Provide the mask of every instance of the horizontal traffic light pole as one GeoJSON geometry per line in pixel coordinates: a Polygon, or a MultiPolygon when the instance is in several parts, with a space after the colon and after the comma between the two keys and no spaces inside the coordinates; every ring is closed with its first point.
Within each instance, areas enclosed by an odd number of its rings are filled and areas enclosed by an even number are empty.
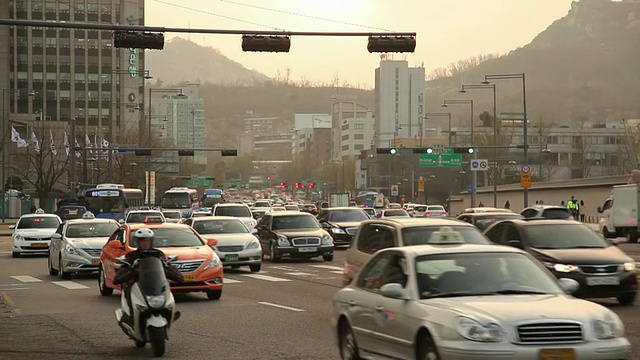
{"type": "Polygon", "coordinates": [[[88,147],[74,147],[73,151],[83,151],[83,150],[103,152],[110,151],[121,153],[134,153],[138,156],[150,156],[153,151],[177,151],[180,156],[193,156],[195,152],[201,152],[220,151],[223,156],[237,156],[237,149],[206,148],[185,149],[183,148],[122,148],[108,147],[104,148],[88,147]]]}

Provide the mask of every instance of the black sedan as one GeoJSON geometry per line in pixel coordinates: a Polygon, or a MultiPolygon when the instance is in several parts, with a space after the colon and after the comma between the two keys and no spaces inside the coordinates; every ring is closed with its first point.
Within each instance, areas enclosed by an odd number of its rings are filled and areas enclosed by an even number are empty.
{"type": "Polygon", "coordinates": [[[481,231],[483,231],[493,224],[503,220],[510,219],[521,219],[525,218],[521,215],[505,210],[505,212],[489,212],[483,213],[479,212],[473,213],[463,213],[458,216],[457,219],[472,224],[477,227],[481,231]]]}
{"type": "Polygon", "coordinates": [[[579,290],[573,296],[585,298],[603,298],[616,297],[619,303],[625,305],[632,304],[636,298],[637,284],[635,261],[618,248],[615,243],[607,241],[587,225],[576,221],[566,220],[539,220],[535,221],[515,220],[504,220],[488,228],[484,233],[491,241],[498,244],[512,246],[525,250],[537,259],[558,278],[570,278],[576,280],[580,285],[579,290]]]}
{"type": "Polygon", "coordinates": [[[332,236],[335,246],[350,246],[360,223],[369,219],[369,217],[363,209],[351,207],[338,207],[334,208],[330,208],[322,209],[318,215],[317,218],[323,228],[332,236]]]}
{"type": "Polygon", "coordinates": [[[263,256],[268,255],[273,263],[280,261],[282,257],[309,259],[315,257],[322,256],[324,261],[333,261],[334,247],[332,238],[326,231],[322,229],[316,218],[310,214],[301,212],[269,212],[260,220],[256,226],[257,231],[256,235],[261,243],[263,256]]]}

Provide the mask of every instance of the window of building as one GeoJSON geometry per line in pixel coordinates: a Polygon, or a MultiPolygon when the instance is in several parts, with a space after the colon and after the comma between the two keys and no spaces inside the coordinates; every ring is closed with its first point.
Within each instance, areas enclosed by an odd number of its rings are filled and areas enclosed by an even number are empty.
{"type": "Polygon", "coordinates": [[[354,129],[357,130],[363,130],[364,128],[364,124],[362,123],[355,123],[354,125],[354,129]]]}
{"type": "Polygon", "coordinates": [[[363,140],[364,138],[364,134],[354,134],[354,139],[357,140],[363,140]]]}
{"type": "Polygon", "coordinates": [[[71,41],[70,38],[65,38],[61,37],[59,41],[60,48],[69,48],[70,46],[71,41]]]}
{"type": "Polygon", "coordinates": [[[357,112],[356,115],[357,118],[366,118],[367,116],[367,112],[357,112]]]}
{"type": "Polygon", "coordinates": [[[351,118],[355,117],[355,116],[354,112],[348,111],[343,111],[342,114],[342,118],[345,119],[351,118]]]}
{"type": "Polygon", "coordinates": [[[362,150],[364,149],[364,145],[362,144],[355,144],[354,146],[354,150],[362,150]]]}
{"type": "Polygon", "coordinates": [[[43,79],[43,73],[41,72],[33,72],[32,74],[34,82],[35,81],[42,81],[43,79]]]}
{"type": "Polygon", "coordinates": [[[348,140],[349,138],[349,134],[344,135],[342,136],[342,140],[348,140]]]}
{"type": "Polygon", "coordinates": [[[28,78],[28,72],[18,72],[17,75],[17,79],[20,80],[27,80],[28,78]]]}
{"type": "Polygon", "coordinates": [[[47,0],[47,1],[45,4],[45,8],[47,12],[55,12],[56,10],[56,4],[57,2],[53,0],[47,0]]]}
{"type": "Polygon", "coordinates": [[[349,124],[346,124],[342,126],[342,130],[344,131],[349,129],[349,124]]]}
{"type": "Polygon", "coordinates": [[[342,148],[343,151],[348,151],[350,147],[349,144],[345,144],[347,145],[343,145],[342,148]]]}
{"type": "Polygon", "coordinates": [[[560,153],[559,165],[562,166],[568,166],[569,164],[569,153],[560,153]]]}
{"type": "Polygon", "coordinates": [[[57,80],[57,74],[55,73],[48,72],[46,75],[47,82],[56,82],[57,80]]]}
{"type": "MultiPolygon", "coordinates": [[[[43,55],[37,54],[33,54],[32,59],[34,65],[42,65],[43,63],[43,55]]],[[[19,58],[22,65],[24,60],[24,64],[28,63],[26,61],[27,56],[26,55],[18,57],[19,58]]]]}
{"type": "Polygon", "coordinates": [[[55,37],[48,37],[45,39],[46,47],[49,48],[53,48],[57,47],[57,38],[55,37]]]}
{"type": "Polygon", "coordinates": [[[69,100],[70,98],[70,91],[68,90],[60,90],[59,95],[61,100],[69,100]]]}

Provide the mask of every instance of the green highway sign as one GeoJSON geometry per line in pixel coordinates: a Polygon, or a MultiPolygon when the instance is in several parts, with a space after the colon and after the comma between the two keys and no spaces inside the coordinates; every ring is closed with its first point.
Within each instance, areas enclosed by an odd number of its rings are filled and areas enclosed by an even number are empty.
{"type": "Polygon", "coordinates": [[[419,167],[427,167],[431,168],[435,167],[462,168],[462,154],[457,154],[453,153],[453,149],[447,149],[441,154],[419,154],[419,167]]]}
{"type": "Polygon", "coordinates": [[[211,186],[211,180],[203,179],[193,179],[189,181],[186,186],[189,187],[206,187],[211,186]]]}

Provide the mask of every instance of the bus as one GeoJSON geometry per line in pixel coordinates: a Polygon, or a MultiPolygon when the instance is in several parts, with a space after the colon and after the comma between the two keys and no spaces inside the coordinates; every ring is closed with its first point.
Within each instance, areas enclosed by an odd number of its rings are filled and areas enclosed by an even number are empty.
{"type": "Polygon", "coordinates": [[[201,201],[203,207],[212,207],[216,204],[225,202],[225,196],[224,192],[220,189],[205,189],[201,201]]]}
{"type": "Polygon", "coordinates": [[[375,198],[381,195],[377,192],[371,191],[361,191],[356,197],[355,201],[358,206],[365,207],[373,208],[375,204],[375,198]]]}
{"type": "Polygon", "coordinates": [[[84,194],[84,200],[87,210],[93,213],[98,218],[105,218],[117,220],[124,219],[127,204],[127,200],[123,188],[103,186],[98,185],[94,188],[86,190],[84,194]]]}
{"type": "Polygon", "coordinates": [[[189,216],[200,207],[200,199],[196,190],[185,187],[175,187],[166,191],[163,195],[161,205],[162,210],[177,210],[181,212],[182,216],[189,216]]]}
{"type": "Polygon", "coordinates": [[[142,189],[132,188],[125,188],[121,190],[123,191],[126,199],[127,210],[137,210],[141,208],[144,204],[144,195],[142,189]]]}

